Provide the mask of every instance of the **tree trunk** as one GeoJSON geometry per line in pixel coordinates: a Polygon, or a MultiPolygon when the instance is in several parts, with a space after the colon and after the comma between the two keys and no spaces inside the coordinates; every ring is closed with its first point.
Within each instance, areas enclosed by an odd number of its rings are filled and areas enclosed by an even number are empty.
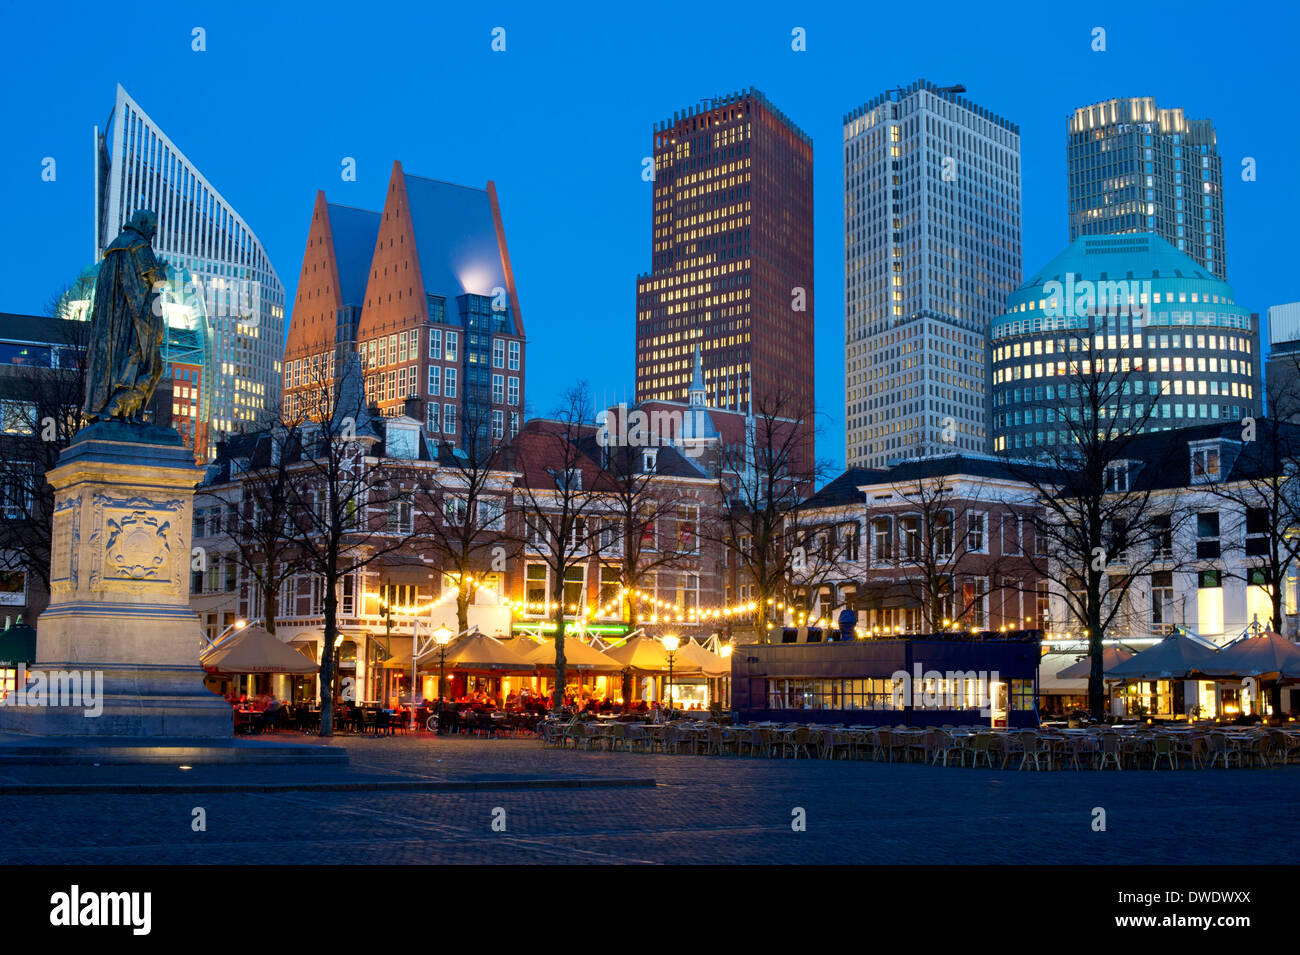
{"type": "Polygon", "coordinates": [[[556,605],[557,607],[555,619],[555,662],[554,671],[555,677],[553,691],[553,711],[558,716],[563,709],[567,676],[564,649],[566,617],[563,601],[563,590],[556,605]]]}
{"type": "Polygon", "coordinates": [[[469,628],[468,611],[470,601],[469,586],[466,581],[466,574],[462,572],[457,594],[457,610],[458,634],[466,632],[469,628]]]}
{"type": "Polygon", "coordinates": [[[337,598],[335,586],[336,581],[327,576],[324,606],[324,643],[322,654],[320,674],[321,692],[321,719],[320,736],[325,737],[332,736],[335,660],[335,644],[337,637],[337,598]]]}
{"type": "Polygon", "coordinates": [[[264,628],[268,633],[274,636],[276,632],[275,604],[278,597],[278,590],[268,583],[262,588],[264,612],[263,616],[264,628]]]}
{"type": "Polygon", "coordinates": [[[1090,660],[1089,691],[1089,707],[1091,718],[1097,722],[1103,721],[1105,714],[1103,663],[1103,644],[1100,619],[1101,614],[1099,593],[1096,601],[1092,601],[1090,593],[1090,603],[1088,615],[1089,649],[1090,660]]]}

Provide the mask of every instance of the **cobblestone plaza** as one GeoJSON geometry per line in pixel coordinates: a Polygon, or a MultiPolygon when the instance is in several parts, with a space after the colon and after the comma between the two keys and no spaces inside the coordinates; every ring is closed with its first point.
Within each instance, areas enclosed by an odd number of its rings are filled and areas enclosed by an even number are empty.
{"type": "Polygon", "coordinates": [[[743,864],[770,863],[969,864],[1220,864],[1242,862],[1243,846],[1257,863],[1286,863],[1293,852],[1288,840],[1278,840],[1278,822],[1300,811],[1297,767],[1226,772],[1220,770],[1023,773],[866,762],[805,761],[545,750],[533,739],[336,738],[351,756],[347,774],[316,767],[280,767],[0,766],[0,826],[6,834],[0,861],[10,864],[380,864],[403,863],[743,864]],[[537,788],[486,788],[456,792],[324,791],[201,791],[207,786],[441,781],[471,783],[536,781],[537,788]],[[87,783],[172,784],[195,790],[141,794],[14,792],[15,787],[87,783]],[[654,785],[551,789],[559,780],[648,778],[654,785]],[[207,831],[192,831],[195,807],[204,809],[207,831]],[[1095,807],[1105,810],[1106,831],[1094,831],[1095,807]]]}

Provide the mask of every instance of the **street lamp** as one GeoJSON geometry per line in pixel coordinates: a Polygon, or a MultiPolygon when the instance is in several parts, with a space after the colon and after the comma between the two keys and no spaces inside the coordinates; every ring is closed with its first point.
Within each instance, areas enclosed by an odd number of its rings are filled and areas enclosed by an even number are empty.
{"type": "Polygon", "coordinates": [[[444,625],[433,631],[433,637],[439,648],[440,658],[438,692],[438,735],[443,735],[443,722],[441,718],[443,707],[445,668],[445,660],[446,648],[453,635],[450,629],[444,625]]]}
{"type": "Polygon", "coordinates": [[[674,656],[680,645],[680,640],[679,636],[668,634],[661,639],[667,654],[669,667],[668,692],[668,711],[670,719],[672,714],[673,701],[672,697],[674,656]]]}

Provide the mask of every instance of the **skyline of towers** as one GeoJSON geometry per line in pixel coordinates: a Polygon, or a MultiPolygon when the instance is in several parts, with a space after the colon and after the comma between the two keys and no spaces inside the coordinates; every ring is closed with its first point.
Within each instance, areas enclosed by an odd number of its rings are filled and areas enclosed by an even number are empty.
{"type": "Polygon", "coordinates": [[[783,399],[787,414],[811,415],[814,405],[813,175],[811,138],[752,88],[707,100],[655,126],[653,136],[652,270],[637,277],[635,369],[635,399],[683,402],[688,398],[696,346],[700,348],[709,404],[743,411],[764,398],[783,399]]]}
{"type": "Polygon", "coordinates": [[[1069,240],[1085,235],[1155,232],[1221,279],[1226,278],[1225,222],[1222,169],[1214,126],[1210,119],[1188,119],[1182,108],[1160,108],[1152,97],[1123,97],[1078,108],[1068,122],[1067,145],[1069,240]]]}
{"type": "Polygon", "coordinates": [[[882,467],[893,459],[946,452],[984,452],[987,446],[986,343],[989,325],[1022,277],[1020,127],[959,95],[960,87],[938,88],[922,78],[906,88],[885,91],[844,116],[845,284],[845,466],[882,467]]]}

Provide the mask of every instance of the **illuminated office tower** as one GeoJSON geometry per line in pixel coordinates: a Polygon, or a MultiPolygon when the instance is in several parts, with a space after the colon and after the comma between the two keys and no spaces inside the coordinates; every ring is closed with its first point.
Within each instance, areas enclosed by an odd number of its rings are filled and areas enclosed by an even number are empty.
{"type": "Polygon", "coordinates": [[[95,184],[95,261],[138,208],[157,212],[157,231],[152,244],[159,257],[193,279],[196,293],[203,299],[211,329],[211,378],[183,384],[203,389],[210,430],[210,452],[220,436],[256,425],[280,400],[280,364],[284,341],[284,289],[262,245],[244,220],[119,84],[115,105],[104,133],[94,130],[98,166],[95,184]]]}
{"type": "Polygon", "coordinates": [[[1151,96],[1115,99],[1077,109],[1069,121],[1067,142],[1069,237],[1123,233],[1155,233],[1220,278],[1226,278],[1226,265],[1222,165],[1211,120],[1188,119],[1181,108],[1160,109],[1151,96]]]}
{"type": "Polygon", "coordinates": [[[1022,278],[1020,136],[1016,125],[961,96],[964,87],[939,88],[920,79],[909,87],[883,92],[844,117],[845,229],[846,466],[884,467],[894,460],[938,453],[987,451],[987,344],[988,328],[1022,278]]]}
{"type": "Polygon", "coordinates": [[[749,410],[752,401],[781,398],[787,418],[811,413],[814,400],[813,335],[813,179],[811,139],[754,89],[707,100],[655,126],[653,138],[652,270],[637,277],[636,400],[687,401],[699,347],[707,402],[713,407],[749,410]]]}

